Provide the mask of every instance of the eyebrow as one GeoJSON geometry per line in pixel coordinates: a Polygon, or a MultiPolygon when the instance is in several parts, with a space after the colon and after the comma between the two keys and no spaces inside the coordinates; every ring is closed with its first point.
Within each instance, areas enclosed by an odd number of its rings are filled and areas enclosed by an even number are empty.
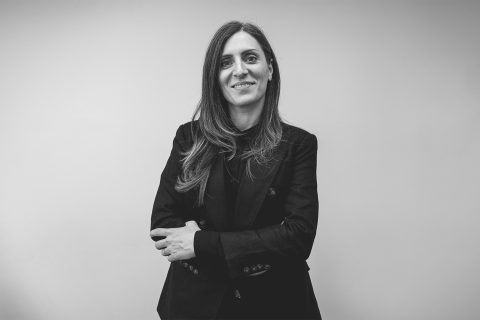
{"type": "MultiPolygon", "coordinates": [[[[260,51],[257,49],[248,49],[244,51],[240,54],[242,55],[252,52],[258,53],[260,51]]],[[[221,56],[222,58],[226,57],[230,57],[233,55],[231,54],[226,54],[221,56]]]]}

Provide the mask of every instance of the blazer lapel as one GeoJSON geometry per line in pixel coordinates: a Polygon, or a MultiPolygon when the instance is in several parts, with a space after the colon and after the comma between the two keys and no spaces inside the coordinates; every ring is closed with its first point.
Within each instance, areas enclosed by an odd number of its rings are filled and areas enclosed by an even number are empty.
{"type": "Polygon", "coordinates": [[[267,192],[278,170],[284,156],[286,149],[285,144],[281,143],[274,153],[271,161],[267,164],[261,165],[252,160],[251,167],[253,176],[253,180],[244,174],[239,186],[235,207],[234,222],[236,228],[244,229],[250,227],[253,223],[264,200],[267,192]]]}
{"type": "Polygon", "coordinates": [[[214,165],[212,166],[206,189],[205,200],[206,213],[209,217],[217,230],[227,230],[228,228],[227,212],[226,195],[224,181],[224,154],[219,154],[216,158],[214,165]]]}

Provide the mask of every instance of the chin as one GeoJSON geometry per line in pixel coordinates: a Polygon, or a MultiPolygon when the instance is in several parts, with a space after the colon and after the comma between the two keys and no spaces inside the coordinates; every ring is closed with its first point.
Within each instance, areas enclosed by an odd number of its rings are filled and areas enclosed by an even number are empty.
{"type": "Polygon", "coordinates": [[[233,104],[232,106],[240,108],[245,108],[254,107],[255,105],[255,104],[251,102],[249,103],[243,103],[233,104]]]}
{"type": "Polygon", "coordinates": [[[250,98],[246,99],[237,99],[233,101],[230,102],[231,105],[237,107],[247,107],[251,105],[255,105],[259,100],[260,99],[253,99],[250,98]]]}

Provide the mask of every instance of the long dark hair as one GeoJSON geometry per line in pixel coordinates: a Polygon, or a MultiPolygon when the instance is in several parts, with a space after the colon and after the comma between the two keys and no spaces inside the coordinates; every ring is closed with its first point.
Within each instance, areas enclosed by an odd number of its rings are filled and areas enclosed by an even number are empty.
{"type": "Polygon", "coordinates": [[[258,124],[257,135],[250,143],[250,147],[239,156],[246,160],[246,172],[249,178],[254,178],[251,171],[251,162],[255,161],[261,164],[265,164],[270,160],[271,152],[280,142],[282,135],[281,119],[278,110],[278,106],[280,91],[280,76],[277,61],[269,42],[260,28],[253,24],[233,21],[225,24],[218,29],[211,41],[207,50],[203,67],[202,86],[202,96],[193,116],[192,121],[198,117],[198,126],[195,132],[192,125],[193,145],[184,155],[182,162],[182,173],[178,176],[175,189],[180,192],[185,192],[192,189],[198,189],[198,197],[197,202],[199,206],[203,205],[206,187],[212,165],[217,155],[222,152],[226,153],[229,159],[234,157],[237,150],[235,137],[242,134],[236,130],[230,118],[228,110],[228,104],[222,93],[218,79],[220,68],[220,61],[225,44],[229,38],[239,31],[243,31],[249,34],[257,40],[264,52],[267,61],[271,63],[273,68],[272,80],[268,82],[265,95],[264,106],[258,124]]]}

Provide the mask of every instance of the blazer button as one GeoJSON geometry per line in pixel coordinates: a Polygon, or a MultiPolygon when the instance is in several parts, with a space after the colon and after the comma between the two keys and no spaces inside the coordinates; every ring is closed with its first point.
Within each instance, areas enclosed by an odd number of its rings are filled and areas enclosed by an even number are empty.
{"type": "Polygon", "coordinates": [[[198,270],[196,269],[194,269],[193,272],[194,275],[198,275],[198,270]]]}
{"type": "Polygon", "coordinates": [[[190,265],[189,268],[190,271],[193,271],[194,268],[193,265],[190,265]]]}
{"type": "Polygon", "coordinates": [[[198,223],[200,228],[201,228],[205,227],[206,223],[206,222],[204,219],[200,219],[198,223]]]}
{"type": "Polygon", "coordinates": [[[270,187],[267,192],[267,194],[269,197],[273,197],[276,196],[276,190],[274,188],[270,187]]]}
{"type": "Polygon", "coordinates": [[[243,270],[244,273],[249,273],[250,272],[250,268],[248,267],[244,267],[243,270]]]}
{"type": "Polygon", "coordinates": [[[184,262],[182,263],[183,267],[187,268],[189,265],[187,262],[184,262]]]}
{"type": "Polygon", "coordinates": [[[235,289],[234,294],[235,298],[237,299],[241,299],[241,297],[240,293],[238,289],[235,289]]]}

